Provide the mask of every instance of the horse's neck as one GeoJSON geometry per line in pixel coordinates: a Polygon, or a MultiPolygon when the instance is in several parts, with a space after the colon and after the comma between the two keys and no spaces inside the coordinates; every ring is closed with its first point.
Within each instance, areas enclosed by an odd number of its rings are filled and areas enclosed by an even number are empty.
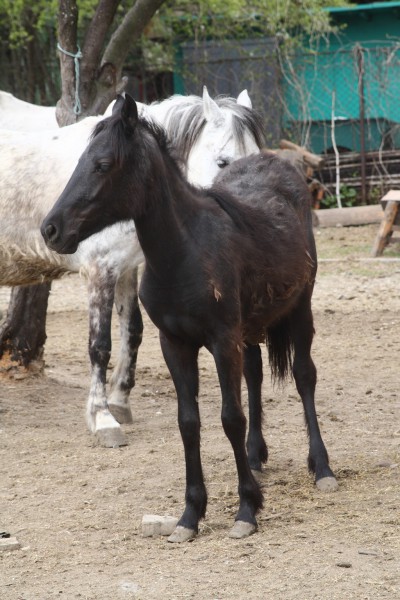
{"type": "Polygon", "coordinates": [[[175,172],[170,172],[167,183],[162,180],[159,181],[159,187],[145,213],[135,220],[137,235],[145,256],[147,265],[160,278],[168,277],[178,263],[186,258],[187,250],[188,229],[196,213],[197,201],[195,193],[186,181],[175,172]]]}

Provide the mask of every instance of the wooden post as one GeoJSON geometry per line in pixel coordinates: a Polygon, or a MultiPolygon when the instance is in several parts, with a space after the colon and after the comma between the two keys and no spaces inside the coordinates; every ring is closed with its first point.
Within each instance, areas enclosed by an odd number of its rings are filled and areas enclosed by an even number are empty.
{"type": "Polygon", "coordinates": [[[398,210],[400,203],[400,190],[391,190],[380,200],[384,208],[384,214],[376,237],[373,246],[371,253],[373,257],[381,256],[385,248],[388,243],[393,232],[393,228],[398,214],[398,210]]]}

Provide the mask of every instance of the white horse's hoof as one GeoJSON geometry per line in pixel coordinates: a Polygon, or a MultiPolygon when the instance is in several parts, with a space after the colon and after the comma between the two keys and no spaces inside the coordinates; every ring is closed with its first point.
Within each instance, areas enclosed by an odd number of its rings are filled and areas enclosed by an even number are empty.
{"type": "Polygon", "coordinates": [[[189,541],[195,538],[197,534],[195,530],[191,529],[181,526],[177,526],[172,534],[168,538],[168,542],[175,543],[179,543],[189,541]]]}
{"type": "Polygon", "coordinates": [[[339,486],[337,480],[333,477],[324,477],[316,481],[316,486],[318,490],[329,493],[337,490],[339,486]]]}
{"type": "Polygon", "coordinates": [[[101,429],[96,432],[96,438],[99,444],[104,447],[111,448],[115,448],[128,445],[126,437],[120,428],[114,427],[116,428],[107,428],[101,429]]]}
{"type": "Polygon", "coordinates": [[[228,537],[236,539],[239,539],[247,537],[256,532],[257,526],[251,523],[245,522],[240,520],[236,520],[234,525],[228,533],[228,537]]]}
{"type": "Polygon", "coordinates": [[[109,402],[108,405],[109,411],[119,424],[129,424],[133,423],[133,417],[131,409],[129,406],[124,406],[117,404],[113,404],[109,402]]]}

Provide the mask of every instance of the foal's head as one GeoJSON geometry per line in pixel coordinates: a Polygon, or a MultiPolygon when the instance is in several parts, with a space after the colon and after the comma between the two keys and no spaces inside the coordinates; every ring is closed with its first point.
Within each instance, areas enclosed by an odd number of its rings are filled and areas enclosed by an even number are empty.
{"type": "Polygon", "coordinates": [[[129,95],[125,98],[119,97],[115,104],[112,116],[99,122],[94,130],[90,143],[80,159],[65,189],[48,215],[42,223],[41,232],[48,246],[60,253],[75,253],[79,242],[113,223],[138,217],[144,211],[146,198],[149,194],[149,174],[155,172],[152,181],[164,175],[165,168],[161,159],[160,149],[166,148],[166,137],[162,130],[151,124],[138,118],[136,102],[129,95]]]}

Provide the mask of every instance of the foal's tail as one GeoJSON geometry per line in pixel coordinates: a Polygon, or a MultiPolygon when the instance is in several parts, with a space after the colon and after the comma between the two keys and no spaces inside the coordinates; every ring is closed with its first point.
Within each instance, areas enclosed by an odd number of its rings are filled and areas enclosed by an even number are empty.
{"type": "Polygon", "coordinates": [[[293,342],[290,330],[290,325],[289,320],[284,318],[273,326],[266,329],[266,343],[268,352],[272,378],[274,381],[278,380],[282,382],[291,374],[293,361],[293,342]]]}

